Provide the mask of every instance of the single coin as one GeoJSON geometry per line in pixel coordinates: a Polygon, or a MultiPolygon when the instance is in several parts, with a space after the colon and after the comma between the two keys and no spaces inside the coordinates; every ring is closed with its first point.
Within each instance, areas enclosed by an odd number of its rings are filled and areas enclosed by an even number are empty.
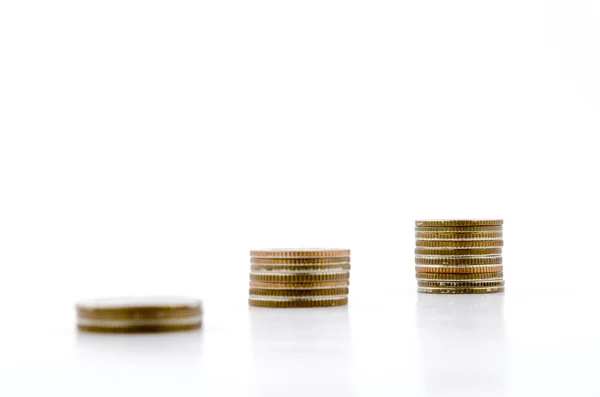
{"type": "MultiPolygon", "coordinates": [[[[269,296],[261,295],[250,295],[248,299],[255,301],[264,301],[279,302],[302,301],[306,301],[329,300],[346,298],[349,294],[342,294],[340,295],[332,295],[310,296],[275,296],[273,295],[269,296]]],[[[326,289],[321,291],[327,291],[326,289]]]]}
{"type": "Polygon", "coordinates": [[[459,273],[463,274],[480,273],[495,273],[503,271],[503,265],[416,265],[414,270],[418,273],[443,273],[447,274],[450,273],[455,274],[459,273]]]}
{"type": "Polygon", "coordinates": [[[251,271],[250,274],[252,280],[252,276],[280,276],[288,278],[292,276],[298,277],[302,277],[302,279],[310,279],[316,281],[325,275],[327,277],[334,275],[350,274],[348,270],[343,269],[338,269],[316,270],[306,270],[286,271],[282,270],[272,271],[251,271]]]}
{"type": "Polygon", "coordinates": [[[262,258],[251,257],[251,264],[279,265],[293,265],[300,266],[304,265],[327,264],[343,264],[350,263],[350,256],[344,256],[342,257],[316,258],[262,258]]]}
{"type": "Polygon", "coordinates": [[[195,320],[190,324],[169,325],[167,324],[142,324],[138,325],[110,323],[106,322],[100,325],[89,325],[78,323],[77,326],[78,330],[86,332],[108,333],[117,334],[149,333],[162,333],[173,332],[190,331],[200,329],[202,324],[202,320],[195,320]]]}
{"type": "Polygon", "coordinates": [[[470,241],[493,240],[500,240],[504,237],[502,232],[471,232],[465,233],[443,232],[416,232],[415,236],[417,240],[440,241],[452,240],[457,241],[470,241]]]}
{"type": "Polygon", "coordinates": [[[447,226],[425,227],[415,227],[415,232],[429,232],[427,233],[436,232],[442,232],[461,233],[484,232],[500,232],[504,229],[501,225],[499,226],[462,226],[464,227],[456,226],[447,226]]]}
{"type": "Polygon", "coordinates": [[[312,265],[303,265],[299,266],[295,265],[286,266],[280,265],[251,265],[251,272],[283,272],[292,273],[299,272],[330,271],[334,272],[345,271],[350,270],[351,266],[348,262],[348,264],[332,264],[318,265],[320,264],[312,265]]]}
{"type": "Polygon", "coordinates": [[[77,318],[77,325],[79,329],[85,331],[118,333],[139,332],[164,332],[186,330],[200,328],[202,320],[202,305],[200,300],[176,297],[122,297],[81,301],[76,304],[77,318]]]}
{"type": "Polygon", "coordinates": [[[349,280],[350,274],[347,272],[335,273],[307,274],[287,274],[283,275],[261,274],[250,274],[250,280],[256,282],[288,283],[314,283],[319,282],[342,281],[349,280]]]}
{"type": "Polygon", "coordinates": [[[440,288],[422,287],[418,287],[417,291],[421,293],[442,294],[478,294],[495,293],[504,292],[505,286],[499,287],[473,288],[440,288]]]}
{"type": "Polygon", "coordinates": [[[415,263],[419,265],[498,265],[502,264],[502,256],[498,255],[497,256],[475,257],[458,257],[454,258],[442,257],[415,257],[415,263]]]}
{"type": "Polygon", "coordinates": [[[306,283],[284,283],[262,282],[250,282],[250,288],[262,289],[277,290],[301,290],[324,289],[339,288],[348,287],[350,283],[347,279],[346,281],[324,282],[306,283]]]}
{"type": "Polygon", "coordinates": [[[273,249],[255,250],[250,252],[251,257],[276,258],[313,258],[336,257],[350,256],[350,250],[346,249],[335,249],[313,248],[307,248],[305,249],[273,249]]]}
{"type": "Polygon", "coordinates": [[[478,288],[497,287],[504,286],[504,280],[494,281],[424,281],[418,280],[418,287],[444,288],[478,288]]]}
{"type": "Polygon", "coordinates": [[[421,255],[433,257],[446,256],[460,257],[461,256],[475,256],[498,255],[502,253],[502,247],[474,248],[447,248],[449,247],[428,248],[416,247],[415,250],[415,255],[421,255]]]}
{"type": "Polygon", "coordinates": [[[416,241],[416,247],[435,248],[462,248],[493,247],[499,247],[503,246],[503,240],[499,239],[500,240],[490,240],[468,241],[447,240],[441,241],[419,240],[416,241]]]}
{"type": "Polygon", "coordinates": [[[249,298],[249,306],[259,307],[280,308],[301,308],[318,307],[341,306],[348,304],[348,296],[343,297],[328,299],[321,299],[299,300],[295,299],[289,300],[268,300],[249,298]]]}
{"type": "Polygon", "coordinates": [[[280,296],[284,297],[319,296],[343,295],[347,295],[349,292],[349,288],[331,288],[327,289],[305,290],[267,290],[254,288],[250,288],[249,293],[250,296],[280,296]]]}
{"type": "Polygon", "coordinates": [[[474,281],[496,280],[501,280],[503,277],[503,272],[497,272],[493,273],[472,273],[466,274],[444,273],[416,273],[416,279],[422,281],[465,281],[469,280],[474,281]]]}
{"type": "Polygon", "coordinates": [[[469,220],[418,220],[414,222],[417,227],[462,227],[485,226],[499,226],[503,224],[503,219],[471,219],[469,220]]]}

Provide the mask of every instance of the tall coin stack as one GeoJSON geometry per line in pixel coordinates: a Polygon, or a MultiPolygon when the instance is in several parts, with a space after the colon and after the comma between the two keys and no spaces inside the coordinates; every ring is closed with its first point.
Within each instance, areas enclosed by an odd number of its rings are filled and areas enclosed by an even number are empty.
{"type": "Polygon", "coordinates": [[[502,231],[503,220],[423,220],[416,222],[416,247],[415,252],[416,274],[419,292],[445,294],[473,294],[503,292],[504,288],[502,257],[503,236],[502,231]]]}
{"type": "Polygon", "coordinates": [[[251,263],[249,301],[249,306],[286,308],[339,306],[346,305],[348,301],[350,266],[350,250],[344,249],[268,249],[251,251],[251,263]]]}

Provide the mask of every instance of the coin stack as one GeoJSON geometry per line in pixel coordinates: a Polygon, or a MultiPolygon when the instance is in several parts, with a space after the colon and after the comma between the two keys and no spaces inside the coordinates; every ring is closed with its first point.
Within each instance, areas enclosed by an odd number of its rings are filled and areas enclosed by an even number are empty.
{"type": "Polygon", "coordinates": [[[250,306],[281,308],[340,306],[348,304],[350,262],[350,250],[344,249],[269,249],[250,251],[251,263],[249,301],[250,306]]]}
{"type": "Polygon", "coordinates": [[[196,299],[176,297],[124,297],[120,298],[110,298],[81,301],[76,304],[77,318],[77,326],[80,331],[111,333],[143,333],[166,332],[194,330],[200,328],[202,323],[202,302],[196,299]]]}
{"type": "Polygon", "coordinates": [[[473,294],[503,292],[504,288],[502,257],[503,236],[502,231],[503,220],[424,220],[416,222],[416,247],[415,252],[416,274],[419,292],[445,294],[473,294]]]}

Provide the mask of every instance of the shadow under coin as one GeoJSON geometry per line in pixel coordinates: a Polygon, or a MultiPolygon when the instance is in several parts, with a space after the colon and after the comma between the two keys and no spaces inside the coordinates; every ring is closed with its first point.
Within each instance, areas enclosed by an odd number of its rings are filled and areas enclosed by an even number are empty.
{"type": "Polygon", "coordinates": [[[432,396],[505,396],[507,371],[507,342],[504,315],[504,293],[480,295],[450,295],[418,294],[417,305],[417,321],[419,336],[419,349],[427,395],[432,396]]]}
{"type": "Polygon", "coordinates": [[[337,395],[342,396],[350,394],[352,389],[351,337],[348,310],[347,306],[339,307],[295,309],[275,309],[251,307],[250,313],[252,366],[251,385],[252,395],[262,396],[279,395],[291,396],[324,395],[337,395]]]}

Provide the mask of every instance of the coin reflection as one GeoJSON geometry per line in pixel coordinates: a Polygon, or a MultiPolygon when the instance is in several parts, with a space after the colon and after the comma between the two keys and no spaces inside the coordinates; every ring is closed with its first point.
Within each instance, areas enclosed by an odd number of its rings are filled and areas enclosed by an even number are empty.
{"type": "Polygon", "coordinates": [[[203,346],[203,336],[201,331],[195,330],[182,332],[146,334],[117,334],[85,332],[76,332],[76,344],[78,355],[88,358],[96,358],[105,360],[116,357],[122,360],[143,358],[146,356],[154,358],[171,359],[189,361],[196,361],[200,357],[203,346]]]}
{"type": "Polygon", "coordinates": [[[506,330],[504,318],[504,293],[481,295],[448,295],[418,294],[417,305],[417,320],[419,336],[419,351],[428,396],[447,396],[451,395],[470,396],[505,396],[506,380],[506,330]]]}
{"type": "Polygon", "coordinates": [[[117,395],[139,395],[170,394],[174,387],[184,388],[200,395],[207,392],[207,378],[202,359],[204,348],[202,331],[188,331],[159,334],[110,334],[78,332],[76,338],[75,359],[76,387],[96,395],[115,395],[115,390],[117,395]]]}
{"type": "Polygon", "coordinates": [[[252,394],[262,396],[279,394],[288,396],[303,395],[346,395],[351,393],[351,365],[350,348],[351,340],[348,310],[347,306],[337,307],[297,309],[277,309],[250,307],[252,369],[251,370],[252,394]]]}

